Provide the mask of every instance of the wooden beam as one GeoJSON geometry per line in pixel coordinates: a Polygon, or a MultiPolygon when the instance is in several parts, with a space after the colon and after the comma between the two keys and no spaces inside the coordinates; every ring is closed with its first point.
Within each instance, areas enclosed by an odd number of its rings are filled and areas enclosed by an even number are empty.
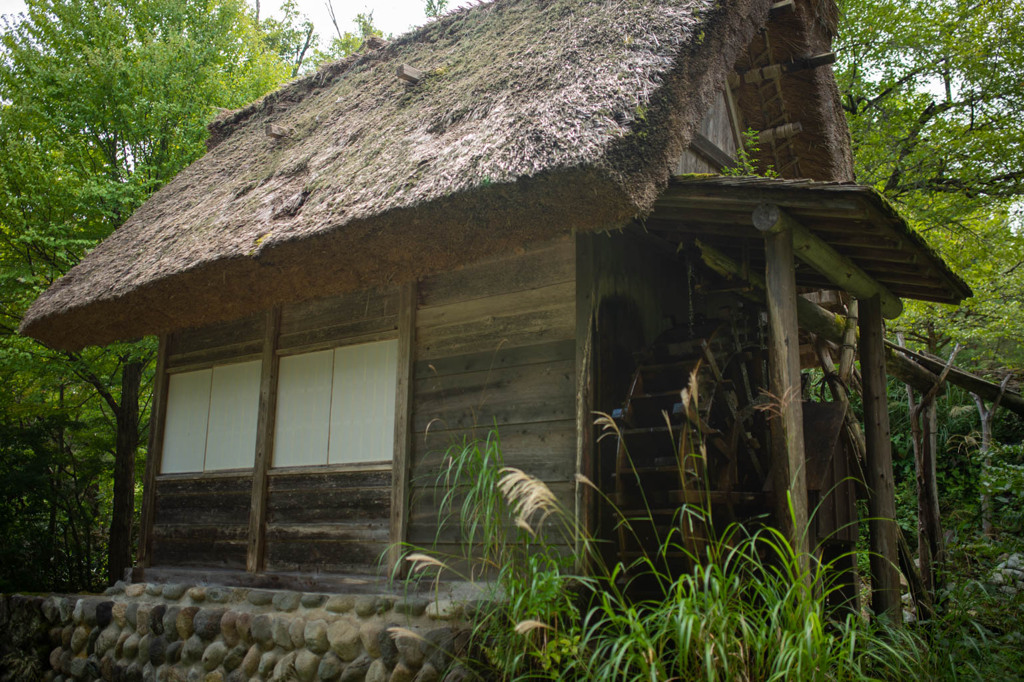
{"type": "Polygon", "coordinates": [[[266,518],[267,476],[273,460],[279,360],[276,351],[280,328],[281,309],[275,306],[265,314],[264,333],[262,344],[261,373],[256,442],[255,447],[247,547],[246,568],[249,573],[260,572],[264,566],[266,518]]]}
{"type": "Polygon", "coordinates": [[[829,52],[796,59],[789,62],[770,64],[766,66],[752,69],[742,72],[733,72],[729,74],[729,84],[732,89],[738,88],[741,84],[756,84],[766,80],[777,79],[786,74],[807,70],[834,63],[837,55],[833,52],[829,52]]]}
{"type": "Polygon", "coordinates": [[[854,263],[834,250],[826,243],[776,205],[772,204],[760,204],[753,212],[753,225],[763,232],[769,232],[785,227],[792,231],[795,255],[813,267],[830,281],[859,299],[865,299],[876,295],[880,298],[883,315],[889,319],[897,318],[902,312],[902,302],[885,287],[867,274],[854,263]]]}
{"type": "Polygon", "coordinates": [[[879,297],[859,300],[860,328],[860,351],[867,460],[866,467],[871,557],[872,607],[876,615],[887,615],[895,625],[901,622],[900,586],[898,564],[898,531],[895,520],[895,499],[890,440],[890,428],[887,402],[882,310],[879,297]]]}
{"type": "MultiPolygon", "coordinates": [[[[947,381],[981,397],[989,401],[996,401],[1002,393],[1000,405],[1024,417],[1024,399],[1019,392],[1006,390],[1002,392],[1000,385],[989,381],[970,373],[955,367],[950,367],[947,376],[947,381]]],[[[901,347],[887,340],[886,347],[889,352],[913,358],[916,363],[932,372],[942,372],[944,368],[944,362],[936,358],[901,347]]],[[[915,389],[926,393],[929,387],[921,387],[914,385],[915,389]]]]}
{"type": "Polygon", "coordinates": [[[415,362],[415,323],[418,295],[418,283],[414,281],[403,286],[400,291],[398,321],[398,338],[395,407],[391,513],[390,520],[390,545],[388,553],[389,567],[394,575],[402,575],[404,567],[399,566],[408,533],[409,503],[409,481],[412,456],[412,421],[413,385],[415,362]]]}
{"type": "Polygon", "coordinates": [[[791,230],[784,226],[780,229],[765,232],[766,270],[765,280],[768,315],[768,353],[769,387],[777,412],[770,421],[773,482],[775,491],[776,521],[801,557],[802,567],[806,572],[809,550],[806,469],[806,461],[803,434],[803,420],[795,274],[793,264],[793,239],[791,230]]]}
{"type": "Polygon", "coordinates": [[[828,52],[795,59],[790,62],[783,65],[784,70],[789,73],[813,69],[818,67],[832,64],[836,62],[837,57],[835,52],[828,52]]]}
{"type": "Polygon", "coordinates": [[[402,64],[396,68],[396,76],[400,79],[410,83],[415,84],[422,80],[425,74],[422,70],[418,69],[407,64],[402,64]]]}
{"type": "Polygon", "coordinates": [[[155,515],[156,478],[161,468],[167,401],[168,379],[167,372],[168,336],[160,336],[153,386],[153,399],[150,416],[148,445],[144,477],[139,542],[136,566],[145,567],[151,566],[153,527],[155,515]]]}
{"type": "Polygon", "coordinates": [[[759,131],[758,136],[758,142],[765,144],[770,143],[776,140],[791,138],[803,131],[802,123],[798,122],[788,123],[768,129],[759,131]]]}
{"type": "Polygon", "coordinates": [[[722,169],[731,168],[736,165],[736,160],[711,140],[699,132],[695,132],[690,144],[690,148],[712,165],[722,169]]]}
{"type": "MultiPolygon", "coordinates": [[[[847,320],[843,316],[832,313],[799,296],[797,302],[798,323],[801,328],[820,336],[835,344],[843,344],[847,320]]],[[[760,276],[748,271],[721,252],[700,240],[695,241],[701,251],[704,262],[718,273],[747,283],[751,286],[747,296],[753,300],[764,302],[765,281],[760,276]]],[[[936,382],[937,376],[917,363],[886,346],[886,368],[893,376],[921,391],[928,391],[936,382]]]]}

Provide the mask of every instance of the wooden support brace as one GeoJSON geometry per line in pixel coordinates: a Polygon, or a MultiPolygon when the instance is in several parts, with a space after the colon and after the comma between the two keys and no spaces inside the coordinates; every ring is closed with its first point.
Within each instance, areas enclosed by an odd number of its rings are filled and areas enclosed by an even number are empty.
{"type": "Polygon", "coordinates": [[[803,434],[803,424],[795,274],[793,266],[793,244],[791,231],[784,228],[765,233],[766,273],[765,277],[768,314],[768,353],[769,387],[776,412],[770,422],[777,523],[801,557],[802,569],[807,570],[809,548],[806,471],[806,461],[803,434]]]}
{"type": "Polygon", "coordinates": [[[752,218],[755,227],[763,232],[770,232],[786,228],[793,232],[794,254],[836,285],[860,299],[878,296],[881,301],[883,315],[890,320],[902,313],[902,302],[883,285],[863,271],[860,267],[839,253],[775,204],[761,204],[754,210],[752,218]]]}
{"type": "Polygon", "coordinates": [[[691,141],[690,145],[691,149],[711,164],[721,169],[732,168],[737,164],[736,160],[711,140],[697,131],[691,141]]]}
{"type": "Polygon", "coordinates": [[[400,292],[398,320],[398,333],[394,433],[394,442],[390,528],[391,545],[388,552],[389,565],[393,575],[401,575],[403,567],[399,566],[408,532],[409,502],[409,482],[412,454],[412,398],[414,367],[415,335],[415,319],[417,304],[417,283],[413,282],[404,286],[400,292]]]}
{"type": "Polygon", "coordinates": [[[425,74],[422,70],[418,69],[407,64],[402,64],[396,68],[396,74],[399,79],[415,84],[422,80],[425,74]]]}
{"type": "Polygon", "coordinates": [[[255,451],[251,495],[246,568],[248,573],[255,573],[263,569],[266,540],[265,528],[268,473],[272,464],[275,427],[279,361],[276,353],[280,327],[280,307],[275,307],[266,313],[262,348],[260,389],[257,422],[257,435],[255,451]]]}
{"type": "Polygon", "coordinates": [[[860,353],[862,374],[866,448],[866,482],[869,492],[868,504],[871,557],[872,606],[876,615],[887,615],[895,625],[901,622],[900,611],[901,607],[898,562],[898,530],[895,519],[895,495],[891,453],[881,307],[878,297],[860,300],[860,353]]]}
{"type": "Polygon", "coordinates": [[[808,70],[835,63],[837,57],[835,52],[829,52],[795,59],[783,65],[785,73],[791,73],[804,70],[808,70]]]}
{"type": "Polygon", "coordinates": [[[729,85],[734,89],[743,84],[754,85],[767,80],[777,79],[786,74],[813,69],[836,62],[836,53],[829,52],[795,59],[789,62],[773,64],[758,68],[751,69],[740,73],[734,72],[729,74],[729,85]]]}

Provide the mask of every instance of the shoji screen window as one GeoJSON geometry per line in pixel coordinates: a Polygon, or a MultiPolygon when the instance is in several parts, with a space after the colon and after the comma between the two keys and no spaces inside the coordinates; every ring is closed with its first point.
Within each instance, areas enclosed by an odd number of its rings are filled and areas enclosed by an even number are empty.
{"type": "Polygon", "coordinates": [[[260,362],[246,362],[214,367],[210,369],[170,374],[169,381],[161,473],[188,473],[253,467],[257,427],[260,374],[260,362]]]}
{"type": "Polygon", "coordinates": [[[275,467],[346,464],[388,461],[392,458],[397,367],[397,340],[390,340],[342,347],[336,349],[283,357],[280,362],[273,462],[275,467]]]}

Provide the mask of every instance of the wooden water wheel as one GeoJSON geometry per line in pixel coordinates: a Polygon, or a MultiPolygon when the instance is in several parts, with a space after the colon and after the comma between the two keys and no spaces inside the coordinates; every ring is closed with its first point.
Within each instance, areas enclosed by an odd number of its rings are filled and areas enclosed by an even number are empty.
{"type": "Polygon", "coordinates": [[[628,566],[635,565],[634,573],[644,573],[641,565],[649,560],[656,570],[672,574],[691,569],[693,557],[701,557],[708,534],[719,532],[730,522],[749,519],[772,509],[766,488],[769,479],[766,420],[759,407],[767,401],[758,397],[753,387],[761,384],[763,361],[759,348],[745,348],[719,330],[693,335],[676,328],[662,335],[643,357],[634,374],[624,406],[613,414],[619,429],[614,478],[618,522],[615,529],[619,560],[628,566]]]}

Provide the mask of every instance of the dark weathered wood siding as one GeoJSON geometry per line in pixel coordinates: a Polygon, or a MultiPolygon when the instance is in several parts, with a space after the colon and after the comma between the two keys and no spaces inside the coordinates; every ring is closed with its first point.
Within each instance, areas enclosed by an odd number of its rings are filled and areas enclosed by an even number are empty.
{"type": "Polygon", "coordinates": [[[381,559],[389,544],[389,524],[392,476],[390,471],[340,472],[311,473],[293,470],[288,473],[272,473],[269,478],[266,524],[266,569],[272,571],[299,571],[337,573],[373,573],[379,571],[381,559]]]}
{"type": "MultiPolygon", "coordinates": [[[[636,357],[663,332],[675,323],[688,321],[694,297],[692,282],[688,280],[685,264],[663,243],[640,234],[616,233],[580,236],[586,246],[580,251],[588,261],[586,268],[591,272],[593,341],[592,394],[592,409],[609,414],[624,403],[636,365],[636,357]]],[[[594,429],[589,435],[594,445],[588,449],[583,462],[584,473],[605,491],[614,490],[615,438],[606,438],[597,443],[599,435],[594,429]]],[[[585,497],[581,502],[582,514],[592,532],[601,537],[610,538],[615,520],[601,500],[584,489],[585,497]]],[[[586,426],[593,429],[593,419],[586,426]]]]}
{"type": "MultiPolygon", "coordinates": [[[[282,307],[280,312],[170,335],[166,362],[169,372],[194,370],[222,363],[263,358],[263,374],[275,373],[281,356],[394,337],[407,328],[412,393],[407,416],[411,438],[397,440],[395,466],[389,462],[276,469],[257,467],[255,471],[156,476],[152,565],[221,568],[276,573],[377,573],[387,568],[387,549],[395,539],[452,549],[460,539],[451,531],[438,538],[438,493],[435,486],[442,472],[444,450],[467,436],[483,438],[495,423],[499,428],[506,465],[524,470],[546,482],[571,514],[578,510],[576,475],[580,444],[578,438],[577,239],[567,238],[427,278],[411,286],[403,309],[398,286],[282,307]]],[[[261,429],[268,431],[259,442],[273,442],[273,417],[261,417],[261,429]]]]}
{"type": "MultiPolygon", "coordinates": [[[[254,543],[259,559],[249,561],[249,570],[278,572],[363,573],[380,571],[380,556],[388,546],[392,480],[389,461],[372,466],[339,466],[275,471],[272,466],[262,493],[255,496],[253,471],[155,475],[151,555],[144,558],[147,565],[246,570],[250,520],[254,500],[265,507],[254,517],[263,519],[260,542],[254,543]]],[[[169,335],[165,361],[168,372],[190,371],[224,363],[260,359],[265,344],[272,343],[275,357],[394,337],[397,329],[398,288],[392,287],[286,306],[281,310],[278,334],[267,334],[268,315],[262,315],[169,335]]],[[[269,364],[270,371],[276,371],[276,359],[269,364]]]]}
{"type": "Polygon", "coordinates": [[[159,566],[186,566],[239,569],[245,569],[251,484],[251,473],[162,477],[156,482],[155,518],[152,536],[152,564],[159,566]]]}
{"type": "Polygon", "coordinates": [[[417,313],[413,397],[413,438],[410,483],[411,494],[408,541],[422,546],[437,543],[439,550],[454,550],[455,535],[449,532],[437,538],[439,479],[443,474],[443,455],[449,446],[462,442],[464,436],[485,438],[489,429],[497,424],[506,465],[521,469],[545,481],[569,510],[573,510],[576,466],[576,437],[575,242],[568,239],[538,246],[516,254],[426,278],[420,283],[417,313]]]}

